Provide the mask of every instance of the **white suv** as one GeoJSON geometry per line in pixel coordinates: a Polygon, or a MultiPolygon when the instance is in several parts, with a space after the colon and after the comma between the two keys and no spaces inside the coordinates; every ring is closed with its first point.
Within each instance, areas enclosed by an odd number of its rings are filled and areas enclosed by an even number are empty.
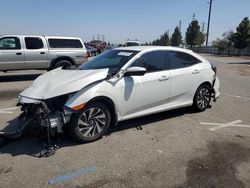
{"type": "Polygon", "coordinates": [[[44,74],[37,78],[30,87],[21,93],[19,99],[19,103],[22,107],[23,113],[22,117],[35,120],[39,123],[37,124],[55,131],[61,130],[62,127],[68,126],[71,134],[77,141],[84,142],[94,141],[102,136],[111,125],[115,125],[120,121],[177,108],[188,106],[192,106],[199,111],[204,111],[210,104],[210,99],[219,97],[219,81],[216,75],[216,68],[212,66],[210,62],[192,51],[179,48],[169,47],[138,46],[136,47],[126,47],[114,49],[106,52],[83,64],[77,70],[64,70],[59,68],[44,74]]]}

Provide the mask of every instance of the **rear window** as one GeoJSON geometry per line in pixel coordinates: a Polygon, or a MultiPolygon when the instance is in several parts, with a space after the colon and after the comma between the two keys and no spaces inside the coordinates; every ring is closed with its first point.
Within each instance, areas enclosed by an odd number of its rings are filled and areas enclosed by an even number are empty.
{"type": "Polygon", "coordinates": [[[42,39],[37,37],[25,37],[25,44],[27,49],[35,50],[36,49],[42,49],[44,47],[42,39]]]}
{"type": "Polygon", "coordinates": [[[49,46],[52,48],[83,48],[82,44],[81,44],[80,40],[74,39],[49,39],[48,42],[49,42],[49,46]]]}

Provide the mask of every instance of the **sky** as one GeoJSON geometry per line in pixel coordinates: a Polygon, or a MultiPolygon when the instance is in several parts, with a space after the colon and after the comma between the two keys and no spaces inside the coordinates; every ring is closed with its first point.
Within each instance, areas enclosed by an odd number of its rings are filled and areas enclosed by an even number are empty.
{"type": "MultiPolygon", "coordinates": [[[[204,21],[204,28],[206,32],[208,14],[209,0],[94,0],[27,0],[0,0],[0,34],[24,34],[47,35],[74,36],[80,37],[85,41],[89,41],[100,36],[101,40],[103,34],[106,41],[116,44],[123,43],[128,39],[137,39],[142,42],[151,42],[156,39],[167,30],[172,33],[181,20],[181,31],[184,38],[188,24],[192,21],[193,13],[200,24],[202,30],[202,24],[204,21]]],[[[216,38],[221,36],[225,31],[235,30],[237,26],[244,17],[250,17],[250,0],[213,0],[211,18],[209,44],[216,38]]]]}

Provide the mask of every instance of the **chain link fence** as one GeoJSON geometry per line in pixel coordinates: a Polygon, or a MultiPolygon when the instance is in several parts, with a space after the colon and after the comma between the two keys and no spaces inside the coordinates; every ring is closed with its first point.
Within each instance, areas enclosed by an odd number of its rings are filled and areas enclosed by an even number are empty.
{"type": "Polygon", "coordinates": [[[218,48],[211,46],[203,46],[199,47],[193,47],[193,51],[197,53],[205,53],[221,55],[234,56],[250,56],[250,47],[244,49],[240,49],[240,50],[232,48],[228,48],[224,50],[219,50],[218,48]]]}

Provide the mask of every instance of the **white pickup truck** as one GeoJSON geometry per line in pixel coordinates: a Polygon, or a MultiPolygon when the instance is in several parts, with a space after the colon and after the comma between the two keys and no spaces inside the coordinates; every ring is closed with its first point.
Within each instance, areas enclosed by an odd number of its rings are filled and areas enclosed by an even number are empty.
{"type": "Polygon", "coordinates": [[[5,35],[0,37],[0,71],[20,70],[33,69],[43,69],[50,70],[59,67],[68,67],[74,65],[81,64],[86,61],[87,55],[87,51],[84,44],[80,38],[70,37],[44,36],[18,35],[5,35]]]}

